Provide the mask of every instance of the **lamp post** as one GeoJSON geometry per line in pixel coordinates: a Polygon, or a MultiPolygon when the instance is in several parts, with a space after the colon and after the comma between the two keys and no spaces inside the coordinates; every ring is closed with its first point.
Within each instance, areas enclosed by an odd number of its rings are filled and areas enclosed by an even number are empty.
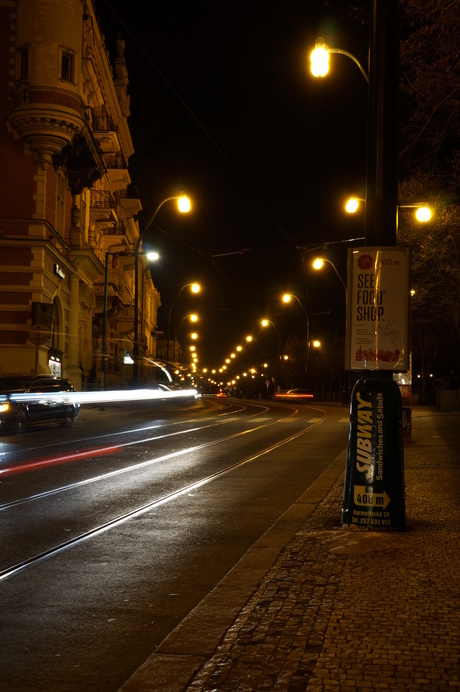
{"type": "Polygon", "coordinates": [[[182,293],[187,287],[191,287],[191,292],[195,294],[199,292],[201,288],[199,284],[195,282],[191,282],[193,283],[188,283],[182,286],[180,290],[173,300],[169,309],[168,316],[167,346],[167,361],[169,361],[169,347],[171,335],[171,318],[172,310],[176,302],[182,293]]]}
{"type": "Polygon", "coordinates": [[[105,392],[106,386],[107,360],[108,355],[107,352],[107,338],[108,316],[107,314],[108,310],[108,268],[109,259],[113,254],[123,254],[125,249],[122,245],[119,253],[114,252],[116,251],[106,251],[105,258],[105,272],[104,295],[103,320],[102,356],[101,369],[101,387],[105,392]]]}
{"type": "Polygon", "coordinates": [[[196,314],[188,314],[183,317],[176,330],[177,331],[179,330],[185,320],[189,319],[191,321],[190,322],[194,323],[198,322],[198,315],[196,314]]]}
{"type": "Polygon", "coordinates": [[[322,77],[326,76],[329,70],[329,54],[340,54],[349,58],[357,65],[368,84],[369,82],[369,75],[365,69],[354,55],[344,49],[338,48],[332,48],[327,45],[324,38],[317,38],[315,42],[315,47],[310,56],[310,67],[312,74],[316,77],[322,77]]]}
{"type": "MultiPolygon", "coordinates": [[[[115,247],[111,250],[107,250],[105,256],[105,271],[104,294],[103,323],[102,353],[101,374],[101,386],[103,391],[105,391],[106,387],[107,362],[108,356],[107,336],[108,326],[108,287],[109,259],[110,257],[116,255],[123,257],[133,257],[133,251],[127,251],[124,246],[117,246],[120,248],[115,247]]],[[[157,261],[159,258],[159,254],[155,252],[150,252],[145,255],[151,261],[157,261]]]]}
{"type": "Polygon", "coordinates": [[[321,270],[325,262],[331,265],[340,281],[344,289],[345,293],[345,298],[347,294],[347,288],[345,283],[342,278],[333,262],[326,258],[318,257],[313,262],[313,268],[316,270],[321,270]]]}
{"type": "Polygon", "coordinates": [[[306,318],[307,336],[307,343],[306,364],[307,380],[309,373],[308,371],[309,367],[309,360],[310,338],[310,322],[308,313],[305,309],[301,301],[296,295],[287,293],[282,296],[283,302],[287,304],[292,300],[290,299],[295,299],[303,311],[306,318]]]}
{"type": "MultiPolygon", "coordinates": [[[[331,265],[340,281],[344,289],[345,295],[345,302],[347,302],[347,287],[336,267],[334,263],[328,259],[322,257],[318,257],[313,261],[312,265],[315,270],[321,270],[325,262],[331,265]]],[[[345,368],[345,377],[347,397],[348,399],[349,385],[349,370],[345,368]]]]}
{"type": "Polygon", "coordinates": [[[134,251],[135,261],[135,268],[134,325],[133,348],[134,361],[133,370],[133,377],[134,385],[137,386],[139,379],[139,326],[138,322],[139,316],[139,271],[138,267],[140,247],[143,239],[161,208],[164,204],[170,201],[178,200],[178,208],[181,213],[188,213],[190,210],[190,200],[186,195],[182,194],[177,196],[173,196],[166,198],[160,203],[152,214],[139,236],[136,243],[134,251]]]}
{"type": "Polygon", "coordinates": [[[344,55],[352,60],[359,68],[368,85],[366,200],[366,241],[368,245],[396,246],[397,202],[397,135],[398,117],[397,113],[399,76],[399,17],[397,0],[373,0],[370,15],[369,74],[354,55],[340,48],[330,48],[322,37],[318,39],[310,57],[312,74],[317,77],[325,77],[329,69],[329,54],[336,53],[344,55]]]}
{"type": "Polygon", "coordinates": [[[399,16],[397,0],[372,0],[370,15],[367,127],[365,248],[362,252],[356,251],[349,264],[350,302],[348,309],[348,361],[363,373],[356,385],[351,398],[350,417],[342,522],[385,530],[405,527],[405,512],[402,435],[402,404],[399,389],[392,374],[405,365],[408,350],[407,329],[404,325],[404,310],[400,309],[406,290],[408,303],[408,255],[396,250],[397,232],[398,187],[397,168],[399,64],[399,16]],[[369,314],[367,329],[363,330],[358,304],[362,296],[358,291],[359,282],[365,280],[379,290],[380,308],[369,314]],[[388,325],[399,318],[398,328],[393,331],[401,334],[397,344],[389,339],[381,325],[388,325]],[[376,358],[360,360],[362,349],[376,358]],[[388,344],[395,359],[394,364],[384,347],[388,344]],[[368,427],[366,441],[363,436],[364,420],[368,427]],[[361,453],[366,448],[365,461],[361,453]],[[389,261],[392,271],[387,271],[389,261]]]}
{"type": "Polygon", "coordinates": [[[271,320],[265,318],[261,320],[261,325],[264,327],[271,325],[274,329],[278,337],[278,346],[279,344],[278,353],[278,359],[277,378],[277,382],[278,388],[280,385],[280,379],[281,359],[282,351],[281,338],[279,333],[275,325],[271,320]]]}
{"type": "Polygon", "coordinates": [[[260,346],[257,340],[254,336],[250,335],[246,335],[246,341],[249,343],[255,342],[257,346],[259,354],[259,360],[258,364],[257,369],[255,372],[256,376],[256,394],[258,399],[259,397],[259,373],[262,361],[262,355],[260,346]]]}
{"type": "Polygon", "coordinates": [[[309,348],[310,328],[310,322],[308,313],[305,309],[301,301],[296,295],[287,293],[282,296],[282,301],[287,304],[292,300],[290,299],[295,299],[301,308],[306,318],[307,336],[307,366],[308,364],[308,352],[309,348]]]}
{"type": "Polygon", "coordinates": [[[249,343],[255,342],[258,348],[259,354],[259,360],[258,367],[260,367],[262,361],[262,357],[260,345],[255,337],[251,335],[247,335],[246,337],[246,341],[249,343]]]}

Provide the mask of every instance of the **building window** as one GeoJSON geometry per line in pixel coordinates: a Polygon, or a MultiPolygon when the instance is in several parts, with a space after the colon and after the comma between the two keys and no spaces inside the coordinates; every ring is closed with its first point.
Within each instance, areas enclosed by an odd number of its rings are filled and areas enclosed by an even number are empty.
{"type": "Polygon", "coordinates": [[[74,82],[74,55],[71,53],[62,50],[61,57],[61,72],[60,77],[63,81],[74,82]]]}
{"type": "Polygon", "coordinates": [[[50,345],[51,349],[57,350],[59,349],[60,341],[59,339],[60,333],[59,313],[57,304],[56,299],[53,301],[53,305],[51,319],[51,333],[50,337],[51,343],[50,345]]]}
{"type": "Polygon", "coordinates": [[[29,50],[27,46],[18,50],[19,56],[18,67],[19,65],[19,79],[21,80],[28,79],[29,73],[29,50]]]}

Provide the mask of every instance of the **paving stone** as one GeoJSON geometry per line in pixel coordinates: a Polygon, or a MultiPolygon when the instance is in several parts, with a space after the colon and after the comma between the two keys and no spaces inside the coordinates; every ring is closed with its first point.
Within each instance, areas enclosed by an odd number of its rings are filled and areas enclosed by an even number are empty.
{"type": "MultiPolygon", "coordinates": [[[[441,436],[430,438],[430,416],[414,423],[414,445],[406,447],[405,470],[407,531],[382,533],[342,528],[338,525],[343,496],[343,477],[339,478],[324,499],[281,553],[213,656],[197,674],[188,690],[263,690],[321,692],[366,692],[370,690],[419,690],[423,692],[460,689],[460,549],[460,473],[459,444],[448,446],[441,436]]],[[[446,418],[446,426],[452,425],[452,417],[446,418]]]]}

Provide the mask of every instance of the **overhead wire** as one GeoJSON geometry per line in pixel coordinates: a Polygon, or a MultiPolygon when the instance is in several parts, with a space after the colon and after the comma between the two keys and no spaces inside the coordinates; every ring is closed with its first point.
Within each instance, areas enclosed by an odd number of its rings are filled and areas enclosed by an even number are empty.
{"type": "Polygon", "coordinates": [[[104,0],[104,4],[106,5],[123,28],[133,41],[144,56],[171,91],[196,124],[223,158],[235,174],[258,203],[263,209],[267,215],[288,241],[293,248],[297,250],[296,244],[287,232],[275,217],[267,206],[238,169],[233,163],[222,148],[182,97],[164,73],[158,66],[144,47],[124,21],[112,6],[109,0],[104,0]]]}

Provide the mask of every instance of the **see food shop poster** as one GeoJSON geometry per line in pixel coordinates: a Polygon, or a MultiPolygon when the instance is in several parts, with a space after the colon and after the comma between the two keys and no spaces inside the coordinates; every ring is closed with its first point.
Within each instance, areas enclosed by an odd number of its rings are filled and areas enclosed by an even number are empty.
{"type": "Polygon", "coordinates": [[[348,250],[346,369],[352,370],[390,370],[394,372],[403,372],[409,369],[409,264],[409,248],[387,247],[370,247],[348,250]]]}

